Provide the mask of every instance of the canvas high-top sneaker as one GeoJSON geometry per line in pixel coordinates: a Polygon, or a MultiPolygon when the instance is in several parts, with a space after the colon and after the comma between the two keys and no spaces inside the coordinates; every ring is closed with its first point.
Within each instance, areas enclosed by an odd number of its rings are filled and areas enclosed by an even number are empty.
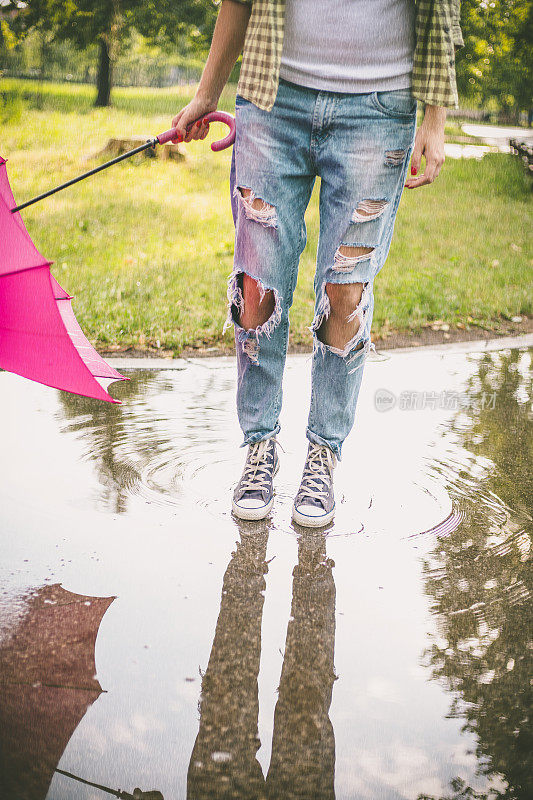
{"type": "Polygon", "coordinates": [[[232,504],[232,511],[238,518],[246,520],[260,520],[268,515],[273,505],[274,500],[273,491],[273,477],[279,469],[279,461],[277,453],[277,443],[275,437],[271,437],[248,446],[248,452],[242,476],[234,492],[232,504]]]}

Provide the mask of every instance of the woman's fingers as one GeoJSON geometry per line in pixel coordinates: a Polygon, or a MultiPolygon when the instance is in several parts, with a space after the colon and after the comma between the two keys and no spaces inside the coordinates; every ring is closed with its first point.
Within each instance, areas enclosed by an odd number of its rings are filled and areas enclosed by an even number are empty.
{"type": "Polygon", "coordinates": [[[423,173],[415,178],[411,178],[405,183],[405,187],[409,189],[417,188],[424,185],[428,185],[429,181],[426,175],[423,173]]]}
{"type": "Polygon", "coordinates": [[[176,128],[178,140],[188,142],[193,138],[197,138],[193,129],[196,118],[194,115],[194,109],[186,106],[172,119],[172,126],[176,128]]]}
{"type": "Polygon", "coordinates": [[[200,138],[203,140],[205,139],[209,131],[209,123],[202,123],[201,130],[200,138]]]}
{"type": "Polygon", "coordinates": [[[420,137],[417,131],[417,135],[415,138],[415,143],[412,154],[411,161],[411,175],[414,176],[419,172],[421,166],[421,162],[423,150],[423,144],[420,137]]]}
{"type": "Polygon", "coordinates": [[[192,119],[188,119],[186,124],[186,128],[184,138],[184,142],[189,142],[197,138],[198,127],[196,124],[196,120],[192,119]]]}
{"type": "Polygon", "coordinates": [[[210,126],[206,123],[204,123],[202,118],[199,119],[196,119],[187,125],[187,132],[184,138],[184,142],[189,142],[195,140],[205,139],[210,126]]]}
{"type": "MultiPolygon", "coordinates": [[[[179,133],[180,120],[182,119],[183,111],[182,109],[179,113],[174,116],[171,123],[171,127],[173,128],[177,128],[179,133]]],[[[178,137],[178,139],[181,135],[181,133],[178,137]]]]}
{"type": "Polygon", "coordinates": [[[201,112],[197,106],[191,105],[182,109],[172,120],[172,126],[176,129],[178,142],[188,142],[205,139],[209,131],[209,123],[204,121],[206,111],[201,112]]]}
{"type": "Polygon", "coordinates": [[[416,188],[433,183],[438,176],[445,159],[436,156],[434,157],[426,157],[426,162],[424,171],[422,174],[414,176],[412,170],[412,175],[408,178],[404,184],[406,188],[416,188]]]}

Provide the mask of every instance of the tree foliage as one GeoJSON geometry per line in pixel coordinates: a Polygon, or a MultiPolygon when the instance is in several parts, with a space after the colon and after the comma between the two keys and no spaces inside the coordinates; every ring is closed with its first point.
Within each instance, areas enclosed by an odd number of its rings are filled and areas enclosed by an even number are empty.
{"type": "Polygon", "coordinates": [[[210,0],[126,0],[27,0],[22,8],[13,0],[9,7],[16,11],[13,24],[20,37],[29,31],[40,30],[44,40],[53,38],[58,40],[69,39],[81,50],[96,42],[99,46],[99,65],[97,82],[98,88],[97,105],[108,105],[110,101],[113,65],[122,48],[127,47],[129,34],[134,29],[146,37],[162,42],[175,42],[186,32],[199,47],[205,47],[211,36],[216,16],[216,8],[210,0]]]}
{"type": "MultiPolygon", "coordinates": [[[[92,0],[1,0],[0,45],[4,50],[29,31],[39,31],[45,53],[46,43],[53,40],[70,39],[80,50],[96,42],[99,46],[99,86],[104,80],[107,67],[107,91],[111,87],[113,63],[122,50],[128,46],[130,32],[134,29],[144,36],[161,44],[174,44],[186,37],[199,52],[205,52],[209,44],[217,13],[216,2],[209,0],[92,0]]],[[[465,46],[457,52],[457,79],[460,96],[484,107],[492,97],[497,105],[515,116],[519,109],[533,109],[533,0],[461,0],[461,23],[465,46]]]]}
{"type": "Polygon", "coordinates": [[[461,0],[461,24],[465,46],[457,53],[457,72],[458,88],[461,96],[473,98],[484,106],[491,97],[497,98],[499,106],[515,112],[520,109],[529,109],[533,107],[533,0],[461,0]]]}

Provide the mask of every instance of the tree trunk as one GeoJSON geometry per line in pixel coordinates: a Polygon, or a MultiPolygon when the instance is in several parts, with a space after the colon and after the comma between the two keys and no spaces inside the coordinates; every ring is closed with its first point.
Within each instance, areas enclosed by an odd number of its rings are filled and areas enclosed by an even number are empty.
{"type": "Polygon", "coordinates": [[[41,29],[39,31],[39,76],[37,100],[37,109],[43,109],[43,86],[45,78],[46,66],[48,53],[47,32],[41,29]]]}
{"type": "Polygon", "coordinates": [[[109,41],[103,37],[99,39],[99,61],[97,79],[97,97],[95,102],[95,106],[100,107],[106,107],[111,105],[112,72],[113,68],[113,64],[111,59],[109,41]]]}

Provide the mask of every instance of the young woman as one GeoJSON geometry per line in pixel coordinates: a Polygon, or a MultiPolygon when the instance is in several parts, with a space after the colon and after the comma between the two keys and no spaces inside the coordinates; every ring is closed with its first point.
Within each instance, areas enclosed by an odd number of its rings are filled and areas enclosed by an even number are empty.
{"type": "Polygon", "coordinates": [[[205,68],[195,98],[172,119],[184,141],[205,138],[208,127],[199,121],[188,133],[188,125],[214,109],[240,51],[244,50],[236,101],[237,130],[231,170],[232,205],[236,232],[234,267],[228,286],[228,323],[235,327],[238,376],[237,411],[248,452],[244,470],[233,496],[233,512],[242,519],[263,519],[273,505],[273,477],[278,468],[277,439],[282,398],[282,380],[288,341],[288,316],[297,277],[299,259],[307,241],[304,217],[316,176],[320,177],[320,229],[315,280],[316,306],[311,328],[314,338],[311,400],[307,428],[308,452],[292,515],[296,523],[319,528],[334,517],[333,471],[343,443],[352,428],[365,360],[372,346],[370,334],[374,304],[373,283],[389,252],[397,209],[404,186],[412,189],[433,183],[444,163],[444,127],[447,107],[457,107],[455,52],[462,44],[458,0],[223,0],[205,68]],[[416,130],[417,99],[424,102],[424,119],[416,130]],[[426,158],[424,172],[419,174],[422,155],[426,158]]]}

